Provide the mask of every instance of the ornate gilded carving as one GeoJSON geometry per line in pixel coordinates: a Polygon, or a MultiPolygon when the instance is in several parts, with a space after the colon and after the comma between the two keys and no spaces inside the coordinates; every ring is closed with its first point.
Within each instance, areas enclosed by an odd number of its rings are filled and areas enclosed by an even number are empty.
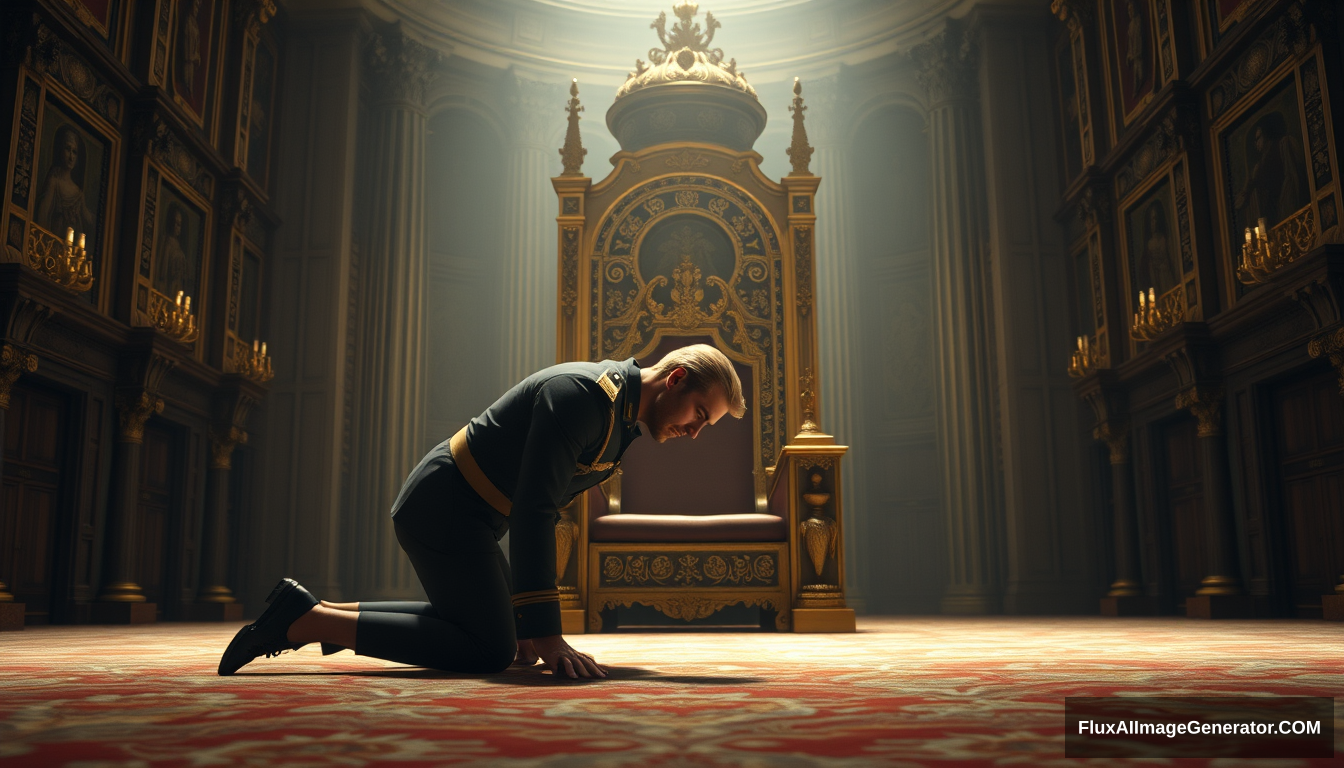
{"type": "Polygon", "coordinates": [[[1223,391],[1209,387],[1195,386],[1178,394],[1174,403],[1178,409],[1189,410],[1197,420],[1197,436],[1202,437],[1215,437],[1223,435],[1222,412],[1223,391]]]}
{"type": "Polygon", "coordinates": [[[376,82],[377,87],[375,91],[382,102],[404,102],[418,108],[424,108],[428,88],[438,76],[434,69],[442,60],[442,54],[407,35],[398,23],[380,33],[371,34],[367,44],[366,57],[369,70],[376,82]]]}
{"type": "Polygon", "coordinates": [[[221,433],[217,433],[212,429],[209,434],[211,453],[211,469],[231,470],[231,459],[233,452],[237,445],[247,443],[248,437],[246,432],[236,427],[229,427],[221,433]]]}
{"type": "Polygon", "coordinates": [[[161,165],[171,170],[199,193],[209,199],[214,197],[215,178],[156,113],[150,113],[141,117],[135,124],[133,132],[133,143],[137,151],[154,159],[161,165]]]}
{"type": "Polygon", "coordinates": [[[788,611],[775,597],[754,595],[667,595],[654,594],[650,595],[626,595],[606,598],[601,605],[594,605],[589,607],[589,631],[596,632],[602,630],[601,610],[619,607],[631,607],[637,603],[654,608],[669,617],[688,621],[710,617],[715,611],[731,605],[742,604],[748,607],[755,606],[776,610],[775,628],[782,631],[788,629],[788,611]]]}
{"type": "Polygon", "coordinates": [[[799,432],[806,434],[815,434],[820,432],[816,416],[816,397],[814,387],[815,380],[810,367],[804,369],[799,381],[800,387],[800,401],[803,418],[803,422],[799,432]]]}
{"type": "Polygon", "coordinates": [[[832,495],[821,490],[822,475],[814,472],[810,477],[811,489],[802,494],[802,498],[811,510],[811,515],[800,523],[800,532],[815,572],[819,577],[823,574],[827,556],[836,557],[838,527],[825,508],[832,495]]]}
{"type": "Polygon", "coordinates": [[[827,455],[811,456],[806,455],[799,456],[794,459],[800,470],[804,470],[812,468],[831,469],[835,466],[834,457],[827,455]]]}
{"type": "Polygon", "coordinates": [[[741,552],[688,551],[667,553],[633,553],[615,552],[604,554],[601,566],[601,586],[684,587],[741,586],[776,586],[778,582],[778,569],[775,553],[745,551],[741,552]]]}
{"type": "Polygon", "coordinates": [[[679,152],[666,158],[665,165],[670,168],[686,173],[695,171],[708,165],[710,160],[704,155],[693,151],[688,148],[684,148],[679,152]]]}
{"type": "Polygon", "coordinates": [[[564,227],[561,231],[561,308],[565,315],[572,317],[577,310],[578,296],[578,269],[580,229],[576,227],[564,227]]]}
{"type": "Polygon", "coordinates": [[[39,102],[40,86],[30,77],[23,77],[23,92],[19,104],[14,171],[11,193],[11,201],[23,208],[27,209],[30,198],[37,130],[37,114],[39,102]]]}
{"type": "Polygon", "coordinates": [[[135,393],[119,393],[116,398],[116,406],[118,410],[120,427],[118,438],[120,442],[137,444],[142,443],[144,426],[150,416],[162,413],[164,406],[163,398],[146,391],[135,393]]]}
{"type": "Polygon", "coordinates": [[[123,109],[122,100],[117,91],[95,68],[90,66],[56,34],[44,24],[36,22],[35,45],[31,48],[30,65],[35,72],[49,75],[60,82],[75,95],[114,125],[120,123],[123,109]]]}
{"type": "Polygon", "coordinates": [[[811,227],[806,225],[798,225],[793,228],[794,234],[794,256],[797,285],[796,304],[800,314],[806,316],[811,312],[813,300],[812,285],[812,234],[811,227]]]}
{"type": "Polygon", "coordinates": [[[642,60],[636,59],[635,69],[618,90],[616,100],[647,87],[676,82],[703,82],[729,87],[755,97],[755,91],[746,81],[744,72],[738,70],[735,58],[723,65],[724,52],[718,48],[710,49],[715,32],[722,25],[710,12],[706,14],[704,31],[693,19],[698,13],[698,2],[680,2],[672,8],[679,21],[669,31],[666,26],[667,16],[663,11],[650,26],[658,34],[663,49],[651,48],[648,53],[652,66],[646,66],[642,60]]]}
{"type": "Polygon", "coordinates": [[[1241,258],[1237,270],[1238,280],[1243,284],[1252,285],[1268,281],[1275,272],[1314,248],[1317,240],[1317,231],[1314,206],[1309,205],[1298,213],[1266,231],[1265,219],[1261,218],[1254,230],[1247,228],[1245,241],[1242,245],[1241,258]]]}
{"type": "Polygon", "coordinates": [[[31,373],[36,371],[38,366],[38,360],[36,356],[28,352],[24,348],[5,342],[0,348],[0,409],[9,409],[12,386],[23,373],[31,373]]]}
{"type": "Polygon", "coordinates": [[[1199,147],[1200,126],[1198,113],[1179,104],[1167,112],[1148,138],[1117,173],[1115,182],[1117,195],[1122,198],[1132,190],[1164,166],[1167,160],[1179,153],[1194,151],[1199,147]]]}
{"type": "Polygon", "coordinates": [[[234,15],[239,27],[243,28],[246,35],[253,36],[259,34],[261,29],[277,12],[277,7],[274,0],[241,0],[234,8],[234,15]]]}
{"type": "Polygon", "coordinates": [[[949,19],[942,30],[930,40],[914,48],[911,53],[912,60],[919,69],[919,81],[928,94],[930,105],[935,106],[942,102],[955,99],[974,99],[978,89],[977,67],[978,63],[977,52],[960,20],[949,19]]]}
{"type": "Polygon", "coordinates": [[[1339,374],[1340,395],[1344,397],[1344,328],[1338,328],[1330,332],[1319,336],[1310,341],[1308,347],[1309,355],[1313,358],[1326,356],[1339,374]]]}
{"type": "Polygon", "coordinates": [[[582,145],[579,126],[580,114],[585,108],[579,104],[577,78],[573,78],[569,92],[571,97],[567,104],[568,121],[564,145],[559,151],[562,158],[563,170],[561,176],[582,176],[582,169],[583,159],[587,151],[582,145]]]}
{"type": "Polygon", "coordinates": [[[1244,95],[1253,89],[1285,60],[1305,53],[1312,41],[1312,30],[1304,12],[1303,3],[1295,2],[1265,29],[1227,71],[1225,75],[1211,87],[1208,97],[1210,119],[1216,119],[1234,105],[1244,95]]]}
{"type": "Polygon", "coordinates": [[[810,159],[814,152],[814,148],[810,146],[804,121],[804,112],[809,108],[804,105],[804,101],[801,95],[801,84],[799,78],[795,76],[793,88],[794,97],[789,109],[792,114],[793,128],[791,144],[786,151],[792,165],[791,176],[812,175],[809,169],[810,159]]]}
{"type": "Polygon", "coordinates": [[[1129,426],[1126,420],[1114,420],[1097,424],[1092,431],[1094,439],[1105,442],[1109,450],[1109,460],[1112,465],[1129,464],[1129,426]]]}

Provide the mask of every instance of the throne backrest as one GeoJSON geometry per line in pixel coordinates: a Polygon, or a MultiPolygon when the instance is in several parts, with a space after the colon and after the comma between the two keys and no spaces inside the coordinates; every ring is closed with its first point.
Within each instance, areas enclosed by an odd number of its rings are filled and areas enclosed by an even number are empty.
{"type": "MultiPolygon", "coordinates": [[[[741,420],[727,414],[714,425],[704,428],[696,439],[676,438],[659,445],[647,434],[633,443],[622,458],[621,507],[622,513],[703,515],[755,513],[754,453],[757,438],[752,419],[756,390],[750,367],[734,362],[734,366],[742,383],[749,410],[741,420]]],[[[665,336],[653,351],[639,360],[641,366],[650,367],[671,350],[694,343],[714,343],[710,337],[665,336]]]]}

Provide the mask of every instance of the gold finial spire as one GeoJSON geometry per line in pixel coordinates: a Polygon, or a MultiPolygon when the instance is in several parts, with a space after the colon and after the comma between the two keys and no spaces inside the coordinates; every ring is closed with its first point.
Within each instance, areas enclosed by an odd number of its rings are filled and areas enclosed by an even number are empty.
{"type": "Polygon", "coordinates": [[[566,109],[568,113],[568,124],[564,144],[559,151],[562,157],[563,170],[561,176],[581,176],[583,159],[588,151],[582,146],[578,122],[580,118],[579,113],[585,109],[579,104],[577,78],[574,78],[569,89],[570,97],[566,109]]]}
{"type": "Polygon", "coordinates": [[[722,48],[711,48],[715,32],[723,26],[710,12],[705,13],[704,29],[694,20],[699,11],[699,3],[687,0],[673,5],[673,11],[678,20],[668,29],[666,12],[662,12],[650,26],[657,32],[662,48],[652,47],[648,53],[650,67],[637,58],[634,72],[629,73],[626,83],[618,90],[617,99],[647,86],[683,82],[696,82],[727,86],[755,97],[755,91],[745,80],[745,73],[738,69],[735,59],[726,61],[722,48]]]}
{"type": "Polygon", "coordinates": [[[793,89],[794,97],[790,110],[793,114],[793,130],[791,146],[786,150],[794,168],[790,175],[810,175],[809,165],[814,148],[809,145],[803,115],[807,108],[803,103],[801,84],[799,78],[795,76],[793,89]]]}

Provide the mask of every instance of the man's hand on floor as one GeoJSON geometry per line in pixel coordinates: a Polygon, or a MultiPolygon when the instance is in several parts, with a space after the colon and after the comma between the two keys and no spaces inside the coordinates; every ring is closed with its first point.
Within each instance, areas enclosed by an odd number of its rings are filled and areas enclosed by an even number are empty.
{"type": "Polygon", "coordinates": [[[574,650],[561,635],[550,636],[531,639],[532,647],[541,660],[546,669],[557,675],[565,675],[571,678],[603,678],[607,676],[607,669],[596,662],[591,655],[574,650]]]}

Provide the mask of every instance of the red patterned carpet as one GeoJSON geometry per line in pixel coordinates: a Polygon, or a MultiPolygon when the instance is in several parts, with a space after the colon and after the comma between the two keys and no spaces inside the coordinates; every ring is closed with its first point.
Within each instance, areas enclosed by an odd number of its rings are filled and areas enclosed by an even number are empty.
{"type": "MultiPolygon", "coordinates": [[[[576,683],[553,679],[536,669],[475,678],[403,667],[345,653],[323,659],[315,646],[247,666],[233,679],[215,676],[216,661],[237,625],[165,624],[145,628],[44,627],[0,635],[0,762],[7,768],[26,766],[431,766],[746,766],[1079,765],[1063,756],[1064,696],[1282,694],[1344,697],[1344,626],[1322,622],[1209,622],[1179,619],[866,618],[855,635],[730,634],[726,633],[607,634],[570,639],[614,669],[610,680],[576,683]]],[[[1338,765],[1334,760],[1143,760],[1145,765],[1338,765]]],[[[1344,722],[1336,721],[1338,759],[1344,722]]]]}

